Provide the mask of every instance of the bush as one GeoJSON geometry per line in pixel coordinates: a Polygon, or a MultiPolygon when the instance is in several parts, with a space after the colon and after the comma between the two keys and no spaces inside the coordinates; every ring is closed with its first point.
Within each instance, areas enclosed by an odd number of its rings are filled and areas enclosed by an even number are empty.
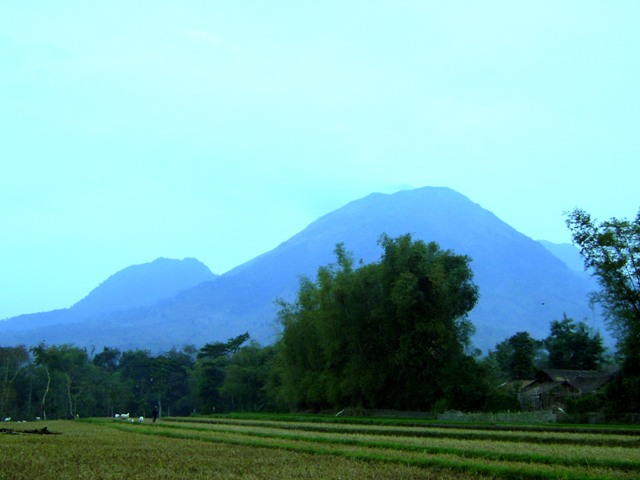
{"type": "Polygon", "coordinates": [[[483,411],[492,413],[520,411],[521,407],[517,397],[517,391],[510,388],[494,388],[488,392],[483,411]]]}

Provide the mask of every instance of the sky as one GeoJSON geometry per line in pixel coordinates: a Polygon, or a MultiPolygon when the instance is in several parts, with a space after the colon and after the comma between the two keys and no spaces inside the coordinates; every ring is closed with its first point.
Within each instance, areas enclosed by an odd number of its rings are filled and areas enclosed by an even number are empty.
{"type": "Polygon", "coordinates": [[[372,192],[392,193],[405,187],[444,186],[462,193],[527,236],[559,243],[571,242],[563,213],[579,206],[600,220],[635,217],[640,205],[640,2],[615,0],[425,1],[265,1],[167,0],[111,1],[32,0],[0,2],[0,318],[71,306],[110,275],[126,267],[159,258],[196,257],[218,275],[276,247],[320,217],[372,192]]]}

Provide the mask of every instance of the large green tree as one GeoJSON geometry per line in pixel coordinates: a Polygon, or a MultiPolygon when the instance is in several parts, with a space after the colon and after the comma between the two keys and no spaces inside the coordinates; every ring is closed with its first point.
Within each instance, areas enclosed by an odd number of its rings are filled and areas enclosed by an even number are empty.
{"type": "Polygon", "coordinates": [[[274,346],[262,347],[257,342],[250,342],[249,344],[241,348],[230,358],[224,382],[220,390],[220,394],[225,403],[230,406],[232,410],[251,411],[260,411],[268,404],[266,388],[268,381],[274,353],[274,346]]]}
{"type": "Polygon", "coordinates": [[[497,344],[494,352],[490,352],[489,356],[495,361],[502,375],[502,380],[523,380],[533,378],[536,368],[536,360],[543,343],[535,339],[527,332],[518,332],[507,339],[497,344]]]}
{"type": "Polygon", "coordinates": [[[583,322],[576,322],[565,314],[562,320],[555,320],[551,323],[549,336],[545,339],[544,344],[548,353],[548,367],[558,369],[595,370],[600,368],[604,362],[604,354],[605,350],[602,338],[599,333],[593,331],[583,322]]]}
{"type": "Polygon", "coordinates": [[[231,359],[250,338],[250,334],[245,333],[230,339],[226,342],[217,342],[205,344],[197,353],[197,362],[195,372],[195,381],[200,410],[207,413],[224,410],[233,406],[225,404],[220,392],[226,377],[226,371],[231,359]]]}
{"type": "Polygon", "coordinates": [[[580,209],[576,209],[568,214],[567,225],[572,233],[573,241],[580,249],[586,268],[590,270],[599,282],[600,290],[593,295],[593,300],[598,302],[603,307],[608,326],[618,341],[618,352],[622,359],[622,373],[609,388],[609,406],[619,411],[640,411],[640,211],[633,221],[613,218],[607,221],[598,223],[586,212],[580,209]]]}
{"type": "Polygon", "coordinates": [[[327,406],[356,405],[375,408],[423,409],[432,407],[436,401],[444,401],[453,406],[464,398],[454,386],[463,383],[461,373],[469,371],[465,348],[470,346],[469,339],[473,329],[467,315],[478,299],[478,289],[474,282],[469,257],[441,249],[437,244],[413,240],[409,234],[393,238],[383,235],[379,242],[383,250],[381,261],[354,268],[353,261],[340,243],[336,248],[336,264],[319,268],[316,283],[308,279],[303,280],[295,303],[281,302],[280,318],[283,325],[283,334],[277,345],[278,357],[275,364],[278,371],[281,397],[290,406],[316,408],[327,406]]]}
{"type": "Polygon", "coordinates": [[[568,214],[567,223],[575,243],[580,249],[586,268],[593,272],[601,288],[592,298],[603,306],[608,325],[618,340],[623,355],[640,358],[640,211],[634,221],[613,218],[598,224],[586,211],[576,209],[568,214]]]}
{"type": "Polygon", "coordinates": [[[180,350],[173,348],[167,352],[155,357],[152,362],[152,394],[156,400],[154,404],[159,408],[161,416],[164,411],[169,415],[187,415],[191,413],[194,407],[194,397],[190,392],[190,385],[191,375],[195,364],[196,350],[194,346],[187,346],[180,350]]]}

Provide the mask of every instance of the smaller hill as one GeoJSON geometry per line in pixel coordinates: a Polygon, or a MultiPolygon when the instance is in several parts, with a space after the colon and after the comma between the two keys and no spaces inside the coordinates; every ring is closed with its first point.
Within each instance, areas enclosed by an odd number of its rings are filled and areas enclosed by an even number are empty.
{"type": "Polygon", "coordinates": [[[550,322],[566,314],[577,320],[590,319],[589,325],[599,329],[601,322],[589,305],[588,296],[594,285],[593,279],[583,272],[576,272],[542,245],[517,231],[490,212],[461,194],[443,187],[426,187],[388,195],[375,193],[350,203],[318,219],[277,247],[219,276],[215,276],[193,258],[180,261],[161,259],[146,265],[130,267],[109,278],[82,300],[68,310],[16,317],[0,323],[0,336],[6,344],[33,344],[43,339],[50,343],[72,343],[83,346],[104,345],[126,349],[143,348],[160,351],[187,344],[201,346],[204,342],[223,341],[245,332],[262,344],[273,343],[279,332],[276,298],[294,302],[301,275],[315,279],[318,267],[335,262],[335,244],[342,242],[358,264],[378,261],[382,252],[377,240],[382,232],[394,237],[408,233],[415,239],[437,242],[442,248],[469,256],[480,294],[478,303],[469,316],[476,328],[473,344],[485,352],[516,332],[527,331],[536,339],[548,336],[550,322]]]}
{"type": "MultiPolygon", "coordinates": [[[[85,322],[89,319],[102,319],[126,311],[137,311],[174,297],[202,283],[216,279],[218,276],[212,273],[207,266],[194,258],[176,259],[159,258],[151,262],[130,266],[110,276],[83,299],[67,309],[17,316],[1,322],[0,329],[7,339],[7,332],[25,332],[26,337],[32,335],[28,332],[40,328],[49,328],[50,332],[67,332],[58,326],[85,322]]],[[[41,332],[37,337],[32,338],[30,345],[41,339],[52,340],[41,332]]],[[[77,342],[76,338],[69,336],[67,340],[63,338],[57,339],[58,343],[77,342]]],[[[26,339],[20,338],[19,343],[29,343],[26,339]]]]}
{"type": "Polygon", "coordinates": [[[130,266],[116,273],[108,278],[85,297],[71,307],[72,311],[87,315],[99,315],[141,307],[150,306],[162,300],[170,298],[203,282],[212,280],[216,277],[205,264],[193,258],[186,258],[182,260],[159,258],[149,263],[130,266]]]}

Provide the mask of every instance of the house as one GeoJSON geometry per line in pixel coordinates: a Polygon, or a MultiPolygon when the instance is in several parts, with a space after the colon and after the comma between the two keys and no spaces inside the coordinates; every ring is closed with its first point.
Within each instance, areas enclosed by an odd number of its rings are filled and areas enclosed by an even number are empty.
{"type": "Polygon", "coordinates": [[[616,375],[616,370],[601,371],[583,370],[540,369],[537,373],[535,379],[523,386],[519,393],[519,400],[523,410],[547,410],[564,407],[568,398],[573,398],[595,392],[612,379],[616,375]]]}

